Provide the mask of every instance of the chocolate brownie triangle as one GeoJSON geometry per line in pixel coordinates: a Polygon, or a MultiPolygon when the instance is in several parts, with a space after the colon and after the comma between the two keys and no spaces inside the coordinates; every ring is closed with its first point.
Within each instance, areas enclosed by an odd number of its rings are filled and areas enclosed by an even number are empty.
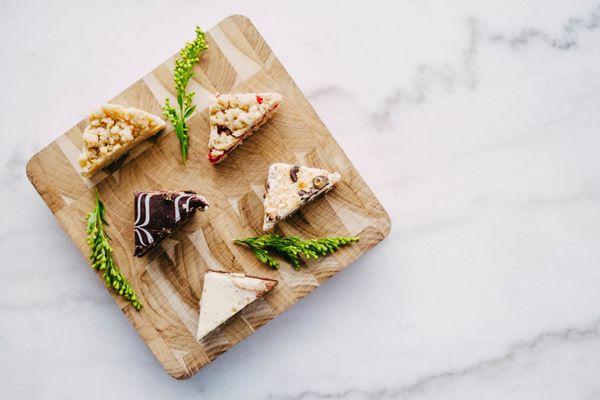
{"type": "Polygon", "coordinates": [[[149,252],[194,214],[196,210],[204,211],[208,206],[207,200],[192,191],[152,191],[150,192],[136,192],[134,199],[134,215],[135,247],[134,256],[141,257],[149,252]]]}

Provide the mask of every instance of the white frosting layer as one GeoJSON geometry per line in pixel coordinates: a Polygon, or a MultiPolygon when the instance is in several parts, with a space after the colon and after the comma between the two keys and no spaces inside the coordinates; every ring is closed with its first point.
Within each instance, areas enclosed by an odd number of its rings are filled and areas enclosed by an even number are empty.
{"type": "Polygon", "coordinates": [[[200,312],[196,338],[200,340],[245,307],[254,301],[265,292],[270,290],[276,285],[276,281],[246,276],[243,274],[208,271],[204,278],[204,286],[200,302],[200,312]]]}

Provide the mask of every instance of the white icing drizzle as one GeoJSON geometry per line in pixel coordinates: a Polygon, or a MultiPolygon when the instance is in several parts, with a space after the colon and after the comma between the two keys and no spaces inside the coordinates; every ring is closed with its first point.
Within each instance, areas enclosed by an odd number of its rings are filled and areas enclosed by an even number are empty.
{"type": "Polygon", "coordinates": [[[138,240],[140,244],[144,245],[145,244],[141,235],[137,227],[134,227],[134,231],[138,240]]]}
{"type": "Polygon", "coordinates": [[[141,200],[144,194],[140,194],[137,199],[137,212],[136,219],[134,225],[136,225],[138,224],[141,217],[141,200]]]}
{"type": "Polygon", "coordinates": [[[138,213],[134,227],[135,232],[138,238],[141,245],[145,245],[150,244],[154,242],[152,235],[145,229],[142,228],[149,223],[150,219],[150,200],[153,194],[147,193],[143,193],[138,196],[138,213]],[[144,204],[144,215],[145,219],[144,224],[138,225],[140,218],[142,214],[141,205],[142,199],[145,195],[144,204]],[[143,232],[146,236],[148,240],[146,244],[140,232],[143,232]]]}
{"type": "Polygon", "coordinates": [[[145,229],[140,227],[136,227],[135,229],[137,234],[140,235],[140,242],[142,245],[146,245],[142,239],[141,236],[141,234],[139,234],[139,231],[141,231],[145,233],[148,239],[148,244],[150,244],[154,242],[154,240],[151,234],[145,229]]]}
{"type": "Polygon", "coordinates": [[[175,207],[175,222],[178,222],[181,218],[179,206],[179,201],[183,198],[187,197],[186,203],[183,205],[182,209],[187,212],[189,213],[190,209],[189,210],[189,205],[193,197],[198,197],[198,196],[191,194],[186,193],[180,195],[176,198],[174,203],[175,207]]]}
{"type": "Polygon", "coordinates": [[[144,202],[145,208],[145,221],[138,227],[142,227],[145,226],[149,223],[150,219],[150,200],[153,195],[154,194],[146,194],[146,197],[144,202]]]}
{"type": "Polygon", "coordinates": [[[185,208],[183,209],[189,212],[189,204],[192,198],[192,196],[190,196],[187,200],[183,208],[185,208]]]}
{"type": "Polygon", "coordinates": [[[179,221],[181,217],[180,216],[179,205],[178,207],[179,200],[185,195],[178,195],[175,200],[174,204],[175,210],[175,222],[177,222],[179,221]]]}

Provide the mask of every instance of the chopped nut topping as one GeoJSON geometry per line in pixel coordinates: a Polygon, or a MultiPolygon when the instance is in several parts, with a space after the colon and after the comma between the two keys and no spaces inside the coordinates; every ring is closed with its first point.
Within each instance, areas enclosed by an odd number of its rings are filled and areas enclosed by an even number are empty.
{"type": "Polygon", "coordinates": [[[227,135],[231,135],[231,130],[225,126],[221,125],[217,125],[217,132],[220,134],[224,133],[227,135]]]}
{"type": "Polygon", "coordinates": [[[327,176],[321,175],[316,177],[313,180],[313,185],[316,189],[320,189],[324,187],[328,183],[328,179],[327,176]]]}
{"type": "Polygon", "coordinates": [[[290,170],[290,177],[293,183],[298,181],[298,177],[297,174],[300,168],[298,165],[294,165],[290,170]]]}

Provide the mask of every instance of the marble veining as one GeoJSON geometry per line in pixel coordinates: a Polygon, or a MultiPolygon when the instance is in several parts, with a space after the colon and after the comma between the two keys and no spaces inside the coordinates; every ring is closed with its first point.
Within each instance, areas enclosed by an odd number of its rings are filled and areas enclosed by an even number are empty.
{"type": "Polygon", "coordinates": [[[581,328],[570,328],[560,331],[543,332],[539,334],[530,341],[517,343],[510,347],[507,352],[494,358],[486,359],[459,369],[454,369],[425,376],[411,383],[405,384],[398,388],[390,387],[373,391],[352,387],[340,392],[322,392],[310,390],[306,390],[294,395],[278,396],[270,396],[269,399],[288,400],[317,399],[346,399],[350,398],[387,399],[411,398],[410,394],[417,393],[422,394],[427,392],[428,388],[437,384],[441,381],[447,381],[485,370],[493,372],[494,369],[517,361],[518,356],[543,350],[543,346],[550,346],[559,342],[573,342],[598,339],[600,331],[600,318],[581,328]]]}
{"type": "Polygon", "coordinates": [[[600,246],[600,164],[598,160],[600,115],[600,2],[588,0],[474,1],[334,2],[184,2],[177,8],[162,1],[46,2],[27,0],[0,3],[0,131],[4,135],[0,151],[1,220],[0,229],[0,397],[10,399],[105,399],[119,393],[123,398],[232,399],[600,399],[600,246]],[[207,28],[233,12],[250,17],[389,212],[393,231],[386,241],[189,380],[181,383],[167,376],[124,317],[27,181],[24,164],[32,155],[97,106],[171,55],[199,24],[207,28]]]}
{"type": "Polygon", "coordinates": [[[555,36],[536,29],[524,29],[516,34],[491,33],[487,31],[480,21],[472,16],[467,21],[468,41],[462,52],[462,64],[457,66],[443,65],[444,66],[420,65],[417,69],[412,81],[412,88],[399,88],[386,97],[381,111],[372,116],[374,121],[385,122],[396,107],[402,103],[419,104],[426,101],[428,91],[436,84],[451,92],[457,85],[473,91],[477,86],[478,80],[475,69],[476,57],[483,39],[491,42],[508,44],[513,51],[524,51],[532,41],[538,41],[557,50],[569,50],[576,47],[578,34],[582,31],[595,31],[600,25],[600,6],[584,19],[579,17],[571,18],[564,25],[559,35],[555,36]]]}

